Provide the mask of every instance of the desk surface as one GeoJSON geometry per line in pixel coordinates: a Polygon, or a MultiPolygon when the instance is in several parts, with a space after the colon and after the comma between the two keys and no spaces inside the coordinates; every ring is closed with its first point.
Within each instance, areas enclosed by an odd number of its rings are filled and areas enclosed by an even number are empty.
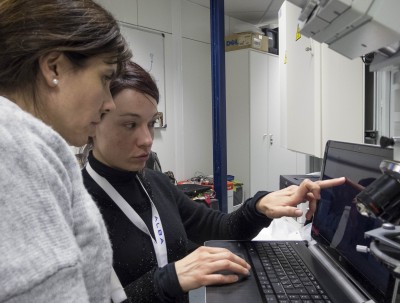
{"type": "Polygon", "coordinates": [[[253,240],[303,240],[303,234],[302,229],[304,228],[302,224],[298,222],[294,219],[289,217],[284,217],[273,220],[268,228],[263,228],[260,232],[253,240]]]}

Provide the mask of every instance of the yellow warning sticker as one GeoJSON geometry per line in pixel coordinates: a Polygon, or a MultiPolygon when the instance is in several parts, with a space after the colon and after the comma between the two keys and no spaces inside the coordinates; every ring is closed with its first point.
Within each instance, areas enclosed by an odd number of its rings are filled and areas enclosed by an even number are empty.
{"type": "Polygon", "coordinates": [[[300,29],[299,25],[297,25],[296,37],[296,41],[297,41],[301,38],[300,29]]]}

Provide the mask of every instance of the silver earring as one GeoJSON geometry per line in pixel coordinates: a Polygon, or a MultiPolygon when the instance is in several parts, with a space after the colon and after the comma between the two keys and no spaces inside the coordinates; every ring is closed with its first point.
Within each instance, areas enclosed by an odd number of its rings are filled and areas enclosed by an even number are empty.
{"type": "Polygon", "coordinates": [[[54,85],[58,85],[59,84],[59,80],[55,78],[52,80],[52,82],[54,85]]]}

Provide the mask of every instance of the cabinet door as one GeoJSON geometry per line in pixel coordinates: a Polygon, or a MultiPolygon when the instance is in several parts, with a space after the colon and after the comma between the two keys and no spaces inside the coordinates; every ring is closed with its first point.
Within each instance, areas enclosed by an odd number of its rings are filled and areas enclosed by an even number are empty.
{"type": "MultiPolygon", "coordinates": [[[[398,70],[393,70],[391,73],[391,85],[390,108],[391,117],[390,122],[390,130],[389,135],[391,136],[400,137],[400,71],[398,70]]],[[[397,161],[400,160],[395,158],[397,161]]],[[[396,157],[398,156],[397,154],[396,157]]]]}
{"type": "Polygon", "coordinates": [[[282,102],[286,102],[286,113],[287,133],[286,144],[289,149],[322,158],[326,141],[333,140],[362,143],[364,135],[364,71],[361,59],[350,60],[328,48],[328,47],[301,35],[298,31],[299,26],[297,19],[300,13],[300,8],[288,2],[284,2],[281,8],[279,20],[280,34],[286,49],[280,49],[280,67],[285,77],[284,88],[286,95],[282,95],[282,102]]]}
{"type": "Polygon", "coordinates": [[[320,90],[320,44],[306,37],[299,35],[298,30],[299,25],[297,19],[300,13],[301,9],[292,3],[285,1],[281,8],[279,17],[280,39],[285,48],[280,48],[280,68],[286,79],[282,83],[284,92],[281,96],[284,110],[287,112],[282,114],[286,122],[286,144],[288,149],[312,155],[321,154],[321,139],[320,90]]]}
{"type": "Polygon", "coordinates": [[[184,159],[178,159],[184,163],[184,176],[195,176],[197,171],[208,176],[212,171],[212,144],[212,107],[211,84],[211,64],[204,64],[211,61],[210,45],[189,39],[182,39],[182,57],[183,63],[182,67],[183,107],[183,118],[184,127],[183,136],[176,139],[183,142],[184,154],[184,159]],[[192,59],[195,52],[197,60],[192,59]],[[195,72],[197,77],[192,77],[195,72]]]}
{"type": "Polygon", "coordinates": [[[111,12],[115,16],[118,21],[120,21],[135,25],[138,25],[138,0],[121,0],[117,1],[101,0],[94,0],[98,3],[111,12]]]}
{"type": "Polygon", "coordinates": [[[250,134],[250,193],[251,197],[261,190],[269,190],[268,183],[269,172],[268,161],[268,147],[269,143],[268,120],[268,107],[269,101],[268,97],[269,89],[268,84],[269,68],[269,59],[270,55],[256,51],[249,51],[250,57],[249,66],[250,77],[249,81],[250,85],[250,134]]]}
{"type": "MultiPolygon", "coordinates": [[[[138,20],[138,25],[144,27],[162,31],[168,33],[172,33],[172,19],[171,15],[172,5],[172,0],[137,0],[138,4],[138,12],[139,12],[137,16],[138,20]]],[[[114,2],[113,0],[108,2],[114,2]]]]}
{"type": "Polygon", "coordinates": [[[285,175],[306,174],[306,155],[289,150],[283,146],[282,138],[280,128],[281,128],[280,117],[281,108],[280,105],[280,92],[279,65],[279,57],[272,55],[268,55],[268,80],[267,84],[268,96],[268,135],[265,140],[265,143],[268,148],[268,182],[267,189],[270,191],[274,191],[279,189],[279,179],[280,175],[285,175]]]}
{"type": "Polygon", "coordinates": [[[263,190],[273,191],[279,189],[279,175],[284,174],[303,174],[305,170],[305,155],[299,154],[282,147],[280,143],[280,133],[279,78],[278,57],[274,55],[260,52],[255,50],[246,49],[226,53],[226,82],[227,138],[228,172],[244,183],[244,194],[245,198],[252,196],[258,191],[263,190]],[[270,144],[270,133],[273,137],[273,145],[270,144]]]}
{"type": "Polygon", "coordinates": [[[238,50],[225,53],[226,63],[226,108],[227,142],[227,170],[228,174],[234,175],[236,179],[243,182],[244,197],[247,198],[250,196],[250,124],[250,104],[249,55],[248,50],[238,50]]]}
{"type": "Polygon", "coordinates": [[[322,131],[322,146],[325,146],[327,140],[333,140],[357,143],[364,143],[364,65],[361,58],[351,60],[330,49],[324,43],[321,47],[321,109],[322,117],[321,121],[322,131]]]}

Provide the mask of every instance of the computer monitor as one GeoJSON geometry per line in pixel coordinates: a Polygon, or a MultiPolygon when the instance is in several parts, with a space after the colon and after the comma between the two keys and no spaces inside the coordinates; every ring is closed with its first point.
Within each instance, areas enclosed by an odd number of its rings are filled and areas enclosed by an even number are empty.
{"type": "Polygon", "coordinates": [[[334,141],[327,141],[321,172],[321,179],[325,180],[343,176],[347,178],[346,183],[340,186],[322,190],[312,225],[312,236],[322,244],[331,257],[353,275],[357,282],[370,292],[375,299],[381,297],[391,285],[392,281],[389,270],[380,263],[370,253],[361,253],[356,250],[356,245],[369,246],[370,240],[365,238],[364,233],[381,226],[382,222],[378,219],[362,216],[357,210],[354,199],[359,192],[382,174],[379,167],[382,160],[386,159],[393,160],[393,149],[370,145],[358,144],[334,141]]]}

